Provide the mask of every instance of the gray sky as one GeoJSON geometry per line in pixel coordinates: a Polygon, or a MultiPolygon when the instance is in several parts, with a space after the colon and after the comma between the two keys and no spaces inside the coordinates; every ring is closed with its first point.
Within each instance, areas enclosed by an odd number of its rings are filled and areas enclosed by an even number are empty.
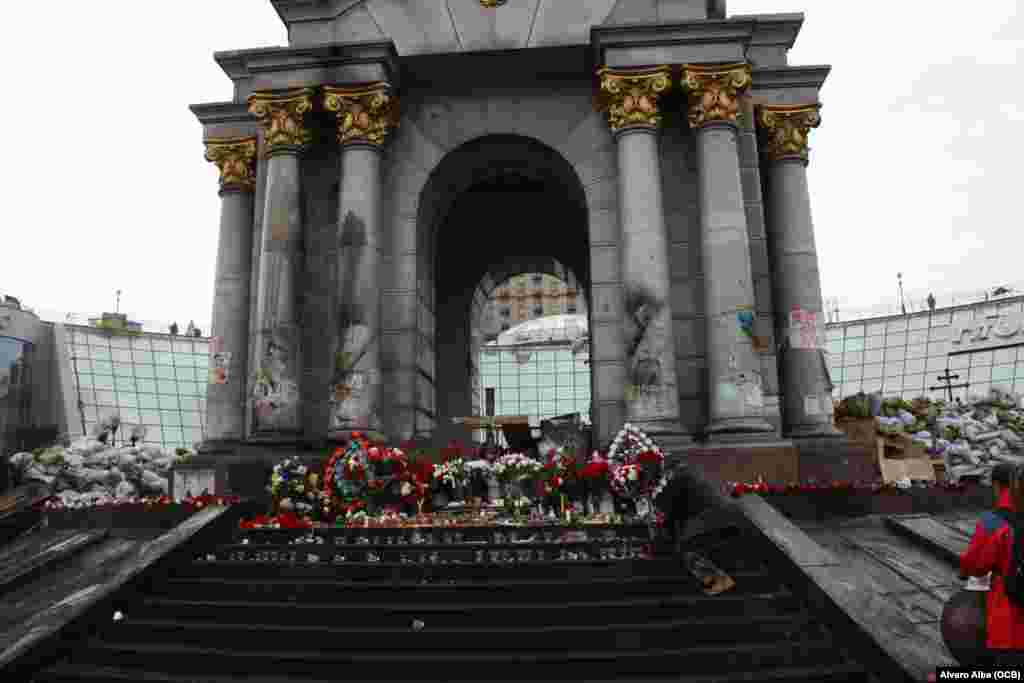
{"type": "MultiPolygon", "coordinates": [[[[231,99],[231,83],[212,59],[213,51],[286,44],[286,33],[268,0],[133,2],[62,2],[58,21],[53,4],[20,2],[5,10],[6,39],[0,44],[8,106],[1,108],[6,185],[0,291],[13,294],[45,316],[113,310],[115,289],[123,289],[121,309],[137,320],[186,323],[192,318],[208,333],[219,213],[215,167],[204,160],[200,126],[186,105],[231,99]]],[[[977,4],[816,0],[729,0],[730,14],[804,11],[807,19],[790,57],[791,64],[832,64],[833,71],[823,91],[823,126],[812,133],[810,181],[824,296],[839,303],[843,319],[858,311],[892,312],[897,299],[896,272],[902,271],[908,298],[919,303],[933,290],[942,306],[965,301],[970,293],[1008,283],[1024,289],[1016,159],[1024,129],[1024,91],[1020,88],[1024,17],[1016,0],[991,0],[977,4]]]]}

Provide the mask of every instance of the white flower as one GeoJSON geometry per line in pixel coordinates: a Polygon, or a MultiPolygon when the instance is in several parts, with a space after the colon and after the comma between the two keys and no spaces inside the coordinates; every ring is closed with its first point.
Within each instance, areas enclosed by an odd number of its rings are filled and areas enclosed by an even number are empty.
{"type": "Polygon", "coordinates": [[[412,492],[412,485],[408,482],[403,482],[401,489],[401,496],[409,496],[412,492]]]}

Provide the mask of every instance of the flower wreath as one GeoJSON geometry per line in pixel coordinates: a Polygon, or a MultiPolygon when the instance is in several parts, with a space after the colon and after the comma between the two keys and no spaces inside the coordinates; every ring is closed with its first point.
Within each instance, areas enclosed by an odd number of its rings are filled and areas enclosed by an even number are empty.
{"type": "Polygon", "coordinates": [[[348,501],[362,496],[366,488],[368,454],[366,449],[367,443],[360,438],[359,433],[354,433],[352,439],[346,448],[337,448],[325,465],[323,480],[323,491],[326,496],[348,501]]]}
{"type": "Polygon", "coordinates": [[[665,456],[660,447],[640,429],[627,422],[614,439],[608,454],[609,468],[609,482],[612,492],[619,497],[633,499],[649,496],[655,498],[664,490],[670,478],[664,474],[665,456]]]}

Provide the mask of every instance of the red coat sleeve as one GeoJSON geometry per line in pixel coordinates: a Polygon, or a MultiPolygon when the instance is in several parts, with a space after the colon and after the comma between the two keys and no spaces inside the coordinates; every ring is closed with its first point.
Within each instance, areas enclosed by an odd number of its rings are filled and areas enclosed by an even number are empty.
{"type": "Polygon", "coordinates": [[[983,576],[998,569],[1001,552],[1001,548],[998,539],[999,532],[1007,526],[1005,521],[993,513],[987,512],[978,523],[967,549],[960,559],[960,571],[963,576],[983,576]]]}

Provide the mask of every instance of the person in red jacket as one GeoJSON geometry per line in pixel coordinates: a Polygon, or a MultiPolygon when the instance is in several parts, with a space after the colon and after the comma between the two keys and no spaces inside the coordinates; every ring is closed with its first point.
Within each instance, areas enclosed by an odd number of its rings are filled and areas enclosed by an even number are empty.
{"type": "MultiPolygon", "coordinates": [[[[1000,662],[1005,661],[1017,663],[1024,648],[1024,609],[1011,602],[1004,589],[1003,576],[1008,572],[1013,553],[1013,530],[1006,520],[994,511],[988,511],[982,515],[967,549],[960,559],[960,573],[962,577],[983,577],[991,572],[992,576],[987,598],[986,638],[988,651],[984,658],[1000,662]]],[[[1024,473],[1005,463],[1000,463],[993,469],[992,484],[996,499],[995,509],[1013,512],[1024,509],[1024,473]]]]}

